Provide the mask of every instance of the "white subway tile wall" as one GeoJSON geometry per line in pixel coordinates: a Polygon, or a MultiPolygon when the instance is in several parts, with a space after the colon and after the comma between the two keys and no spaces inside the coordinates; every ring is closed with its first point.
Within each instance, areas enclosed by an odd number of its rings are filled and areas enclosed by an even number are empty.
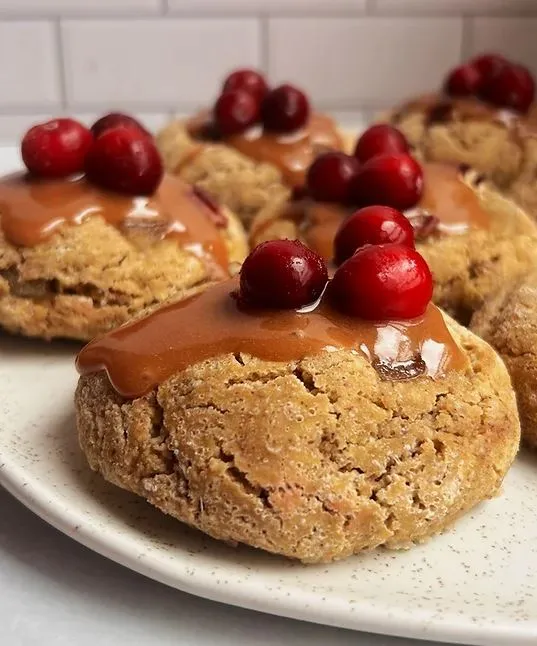
{"type": "Polygon", "coordinates": [[[290,81],[306,88],[317,105],[335,113],[348,125],[414,93],[438,87],[445,70],[472,53],[484,50],[500,51],[525,63],[537,74],[537,0],[0,0],[0,143],[16,142],[27,125],[52,115],[72,114],[88,121],[101,112],[116,108],[138,114],[150,127],[158,127],[172,114],[185,114],[213,100],[225,73],[236,66],[255,66],[265,71],[273,82],[290,81]]]}

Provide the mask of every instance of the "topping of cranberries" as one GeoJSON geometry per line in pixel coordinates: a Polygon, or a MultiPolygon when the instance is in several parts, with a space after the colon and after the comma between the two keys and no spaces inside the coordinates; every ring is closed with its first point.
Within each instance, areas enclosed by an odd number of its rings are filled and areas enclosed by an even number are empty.
{"type": "Polygon", "coordinates": [[[244,131],[256,123],[259,119],[259,104],[257,100],[253,95],[241,90],[224,92],[217,100],[214,109],[214,117],[217,128],[222,135],[233,135],[244,131]]]}
{"type": "Polygon", "coordinates": [[[412,225],[404,215],[391,207],[383,206],[369,206],[357,211],[343,222],[336,235],[334,242],[335,262],[339,265],[349,258],[360,248],[367,245],[374,245],[394,243],[402,244],[414,248],[414,233],[412,225]]]}
{"type": "Polygon", "coordinates": [[[364,246],[338,268],[329,286],[329,294],[337,307],[348,314],[370,320],[409,319],[418,317],[422,315],[431,299],[433,290],[432,276],[426,262],[418,252],[406,245],[396,244],[364,246]]]}
{"type": "Polygon", "coordinates": [[[117,126],[122,126],[137,127],[143,132],[149,135],[150,134],[140,122],[131,116],[119,112],[117,113],[109,113],[98,119],[91,127],[91,131],[95,137],[100,136],[104,131],[117,126]]]}
{"type": "Polygon", "coordinates": [[[379,204],[392,207],[403,211],[414,206],[420,199],[423,188],[423,171],[415,159],[406,154],[385,154],[373,158],[361,167],[351,184],[351,198],[355,204],[362,206],[379,204]]]}
{"type": "Polygon", "coordinates": [[[275,240],[259,244],[245,260],[240,273],[240,302],[258,307],[295,309],[313,303],[321,296],[328,279],[327,267],[321,257],[298,241],[286,240],[275,240]]]}
{"type": "Polygon", "coordinates": [[[98,185],[110,190],[135,195],[148,195],[153,193],[157,188],[163,176],[163,167],[160,155],[152,139],[135,127],[118,126],[105,131],[95,140],[86,157],[85,169],[88,179],[98,185]]]}
{"type": "Polygon", "coordinates": [[[21,147],[22,159],[30,172],[43,177],[63,177],[83,171],[84,166],[84,160],[93,141],[92,135],[88,128],[71,118],[59,118],[34,126],[27,131],[22,140],[21,147]]]}
{"type": "Polygon", "coordinates": [[[305,94],[301,90],[291,85],[285,84],[276,88],[268,93],[263,101],[261,111],[263,124],[266,130],[281,133],[287,133],[292,132],[302,127],[307,123],[310,113],[310,108],[308,100],[305,94]]]}
{"type": "Polygon", "coordinates": [[[409,150],[409,145],[404,135],[397,129],[392,126],[385,124],[378,124],[367,129],[358,140],[355,148],[354,155],[360,162],[364,163],[377,155],[391,153],[407,153],[409,150]]]}
{"type": "Polygon", "coordinates": [[[240,69],[231,73],[226,79],[222,88],[222,94],[229,91],[242,90],[247,92],[255,97],[259,103],[264,98],[268,91],[268,87],[263,75],[256,71],[251,69],[240,69]]]}
{"type": "Polygon", "coordinates": [[[483,79],[487,79],[493,75],[502,67],[507,64],[507,60],[503,56],[496,54],[483,54],[472,59],[469,63],[470,65],[479,71],[483,79]]]}
{"type": "Polygon", "coordinates": [[[327,202],[348,203],[350,194],[350,184],[358,169],[358,163],[356,159],[344,153],[335,151],[321,154],[309,168],[307,176],[307,186],[309,194],[315,200],[327,202]]]}
{"type": "Polygon", "coordinates": [[[483,99],[501,107],[508,108],[521,112],[527,112],[534,98],[535,90],[535,84],[532,76],[528,69],[521,65],[511,64],[504,64],[491,76],[484,83],[480,95],[483,99]]]}
{"type": "Polygon", "coordinates": [[[449,74],[444,85],[444,90],[448,95],[455,96],[468,96],[476,94],[481,85],[483,77],[481,73],[477,67],[471,64],[464,64],[453,69],[449,74]]]}

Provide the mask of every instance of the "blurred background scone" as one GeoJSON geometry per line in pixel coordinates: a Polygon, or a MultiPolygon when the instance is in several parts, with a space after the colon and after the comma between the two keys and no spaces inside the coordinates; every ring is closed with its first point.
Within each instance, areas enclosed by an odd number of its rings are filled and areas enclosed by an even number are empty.
{"type": "Polygon", "coordinates": [[[92,132],[71,119],[59,119],[32,128],[23,139],[22,154],[30,172],[6,176],[0,180],[0,326],[11,332],[48,339],[59,337],[85,340],[121,324],[147,307],[181,296],[188,290],[226,277],[247,253],[245,234],[240,223],[228,209],[220,208],[204,193],[163,172],[160,157],[150,136],[126,117],[118,123],[116,114],[113,119],[97,121],[92,132]]]}
{"type": "Polygon", "coordinates": [[[318,158],[308,174],[307,195],[293,200],[281,199],[267,206],[254,221],[250,233],[251,244],[275,238],[299,238],[328,260],[342,261],[352,254],[357,247],[368,242],[367,221],[385,216],[384,234],[386,242],[396,242],[402,230],[414,229],[417,248],[427,260],[435,278],[434,301],[465,325],[473,312],[500,286],[527,272],[534,264],[537,239],[537,230],[531,219],[511,200],[505,197],[479,174],[467,167],[427,162],[420,165],[408,155],[407,144],[396,129],[381,125],[368,129],[358,141],[354,157],[333,153],[318,158]],[[392,207],[382,216],[375,212],[376,205],[392,207]],[[393,214],[393,208],[401,209],[410,224],[406,224],[400,214],[393,214]],[[364,208],[351,217],[356,207],[370,204],[373,210],[364,208]]]}
{"type": "Polygon", "coordinates": [[[87,345],[77,359],[81,376],[75,398],[80,443],[91,467],[113,483],[138,494],[164,511],[220,540],[239,542],[307,562],[329,562],[378,545],[404,549],[443,530],[465,511],[496,493],[518,449],[519,426],[514,396],[504,364],[487,344],[429,304],[433,284],[425,262],[413,248],[403,245],[370,245],[342,264],[325,290],[327,271],[319,257],[296,241],[272,241],[258,247],[246,260],[239,278],[210,288],[189,301],[172,305],[87,345]]]}
{"type": "Polygon", "coordinates": [[[517,283],[506,286],[491,297],[472,319],[471,329],[494,347],[503,359],[510,373],[517,398],[522,430],[523,439],[530,447],[537,448],[537,274],[533,272],[517,283]]]}
{"type": "Polygon", "coordinates": [[[537,112],[534,105],[534,80],[528,70],[497,55],[482,55],[452,70],[445,80],[443,91],[416,98],[392,110],[384,117],[403,132],[414,147],[428,160],[467,164],[488,175],[500,190],[509,194],[537,220],[537,112]]]}
{"type": "Polygon", "coordinates": [[[318,154],[329,149],[345,149],[345,136],[330,117],[312,111],[308,99],[302,91],[290,84],[269,89],[265,80],[259,73],[252,70],[239,70],[229,75],[212,110],[204,110],[190,119],[173,121],[157,135],[157,142],[169,171],[202,188],[236,213],[247,227],[261,208],[280,196],[286,196],[303,188],[307,168],[318,154]]]}

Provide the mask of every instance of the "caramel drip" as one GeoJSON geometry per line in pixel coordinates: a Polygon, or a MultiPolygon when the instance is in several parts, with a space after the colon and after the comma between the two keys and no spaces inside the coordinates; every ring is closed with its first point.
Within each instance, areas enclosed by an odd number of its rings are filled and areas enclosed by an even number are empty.
{"type": "Polygon", "coordinates": [[[490,225],[489,217],[482,207],[476,194],[462,179],[460,171],[456,166],[438,163],[428,163],[423,166],[424,174],[424,184],[422,196],[417,206],[413,209],[407,211],[406,215],[411,219],[414,214],[428,213],[435,216],[438,220],[438,233],[457,234],[465,233],[469,228],[478,228],[487,229],[490,225]]]}
{"type": "MultiPolygon", "coordinates": [[[[488,214],[483,210],[475,193],[463,180],[457,166],[438,163],[423,164],[424,176],[424,188],[422,197],[416,207],[406,212],[407,217],[411,220],[415,217],[425,214],[432,214],[438,219],[437,232],[447,234],[461,234],[472,228],[488,228],[490,224],[488,214]]],[[[291,220],[297,223],[301,239],[311,248],[328,260],[333,257],[333,242],[341,222],[353,212],[353,208],[335,204],[319,203],[306,198],[288,204],[281,218],[291,220]]],[[[253,237],[261,236],[263,229],[270,227],[273,221],[267,221],[253,231],[253,237]]]]}
{"type": "Polygon", "coordinates": [[[233,353],[244,353],[269,361],[294,361],[326,351],[347,348],[368,359],[384,379],[406,379],[422,375],[438,378],[451,370],[464,370],[468,365],[465,357],[450,335],[440,311],[431,303],[423,317],[414,320],[374,323],[346,316],[333,309],[325,300],[313,306],[299,311],[275,310],[241,310],[232,295],[239,282],[232,278],[186,300],[159,309],[145,318],[127,324],[89,343],[77,356],[77,368],[81,375],[105,370],[114,389],[124,397],[133,398],[142,396],[174,374],[202,361],[233,353]]]}
{"type": "MultiPolygon", "coordinates": [[[[342,150],[343,143],[333,120],[329,116],[315,113],[311,115],[309,122],[305,128],[291,134],[278,134],[265,132],[260,126],[254,127],[241,134],[231,136],[222,139],[223,143],[234,148],[246,156],[259,162],[264,162],[272,164],[280,170],[286,183],[292,187],[304,186],[306,173],[313,160],[322,152],[331,149],[342,150]]],[[[210,114],[205,111],[190,120],[187,127],[192,136],[199,139],[210,138],[215,135],[209,125],[210,114]]]]}
{"type": "Polygon", "coordinates": [[[176,239],[180,246],[189,250],[213,264],[214,262],[227,271],[228,256],[225,244],[213,221],[214,215],[206,204],[194,194],[193,189],[179,179],[166,175],[155,194],[150,197],[133,197],[105,191],[90,183],[82,176],[69,179],[53,180],[40,180],[18,172],[0,180],[0,212],[1,226],[7,239],[14,245],[31,247],[43,242],[60,227],[66,224],[78,225],[87,217],[99,216],[112,225],[124,231],[143,232],[157,239],[170,237],[176,239]]]}

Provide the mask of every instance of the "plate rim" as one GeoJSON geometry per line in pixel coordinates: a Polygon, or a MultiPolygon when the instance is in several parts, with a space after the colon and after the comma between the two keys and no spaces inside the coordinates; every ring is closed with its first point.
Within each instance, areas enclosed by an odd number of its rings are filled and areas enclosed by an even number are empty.
{"type": "MultiPolygon", "coordinates": [[[[312,594],[310,608],[315,608],[315,612],[307,612],[303,604],[293,604],[293,597],[275,599],[266,593],[266,588],[255,587],[255,579],[244,581],[238,586],[214,586],[200,567],[196,577],[189,577],[184,569],[182,576],[166,574],[158,561],[136,557],[128,553],[128,539],[119,534],[115,537],[111,532],[96,531],[81,512],[63,505],[53,489],[43,488],[41,481],[31,479],[16,462],[4,456],[0,465],[0,485],[42,520],[85,547],[131,570],[174,589],[216,602],[292,619],[380,635],[479,646],[534,646],[537,633],[537,619],[519,624],[500,622],[487,626],[483,623],[474,623],[467,616],[451,613],[442,617],[431,618],[431,613],[416,608],[412,611],[398,607],[390,610],[388,622],[386,608],[380,608],[368,602],[354,604],[354,612],[338,610],[337,604],[327,598],[324,602],[325,608],[320,610],[317,596],[312,594]]],[[[301,591],[301,599],[303,603],[307,591],[301,591]]]]}

